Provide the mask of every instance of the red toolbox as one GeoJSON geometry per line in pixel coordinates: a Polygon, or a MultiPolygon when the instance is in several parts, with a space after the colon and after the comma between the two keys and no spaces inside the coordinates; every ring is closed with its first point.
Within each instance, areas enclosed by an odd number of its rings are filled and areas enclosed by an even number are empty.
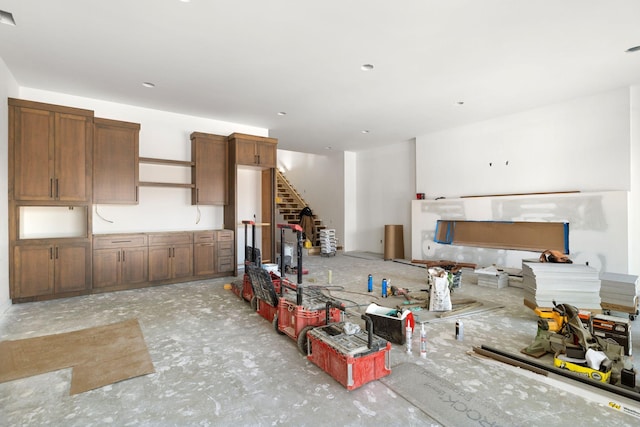
{"type": "Polygon", "coordinates": [[[284,334],[297,341],[298,348],[303,354],[307,354],[307,340],[306,335],[308,331],[315,327],[341,321],[341,310],[336,306],[337,302],[316,289],[304,287],[300,285],[295,285],[284,279],[281,283],[282,295],[279,301],[277,317],[273,322],[277,332],[284,334]]]}
{"type": "Polygon", "coordinates": [[[350,391],[372,381],[391,374],[390,363],[390,356],[391,345],[387,340],[373,335],[373,327],[369,318],[368,323],[368,332],[361,331],[354,334],[348,334],[344,332],[345,322],[340,322],[314,328],[308,331],[307,336],[308,342],[308,359],[327,373],[350,391]]]}

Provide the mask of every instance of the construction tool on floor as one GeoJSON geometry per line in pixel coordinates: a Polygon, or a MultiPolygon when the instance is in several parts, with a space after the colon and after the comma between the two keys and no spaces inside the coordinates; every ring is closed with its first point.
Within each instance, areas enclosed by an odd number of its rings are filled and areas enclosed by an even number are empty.
{"type": "Polygon", "coordinates": [[[255,247],[255,228],[256,226],[255,221],[249,220],[243,220],[242,223],[244,226],[244,238],[245,246],[244,244],[245,254],[244,261],[245,271],[243,277],[242,285],[236,285],[232,287],[232,291],[238,296],[249,302],[253,301],[254,295],[253,288],[249,274],[247,272],[247,265],[254,265],[261,268],[261,257],[260,250],[255,247]],[[251,246],[248,245],[248,226],[251,225],[251,229],[252,239],[251,246]]]}
{"type": "MultiPolygon", "coordinates": [[[[306,336],[308,341],[307,350],[307,358],[331,376],[350,391],[374,380],[391,374],[390,359],[391,344],[385,339],[374,335],[374,325],[372,320],[366,313],[359,317],[366,322],[366,332],[362,331],[359,326],[348,322],[331,323],[329,317],[329,308],[327,305],[327,314],[326,325],[317,327],[309,330],[306,336]]],[[[341,306],[336,306],[340,311],[345,309],[341,306]]]]}
{"type": "Polygon", "coordinates": [[[341,320],[341,311],[337,308],[343,305],[336,300],[327,296],[315,287],[306,287],[302,285],[302,247],[304,240],[302,227],[297,224],[277,224],[281,231],[281,240],[283,244],[285,230],[290,229],[296,233],[297,247],[297,264],[296,268],[297,278],[297,284],[290,283],[283,272],[281,278],[281,291],[276,314],[272,322],[277,333],[286,335],[296,341],[298,348],[303,354],[307,354],[307,334],[312,328],[324,325],[330,322],[337,322],[341,320]]]}
{"type": "Polygon", "coordinates": [[[536,357],[540,357],[547,353],[552,353],[554,360],[554,366],[569,370],[585,376],[595,381],[604,382],[616,385],[624,378],[625,386],[635,387],[635,371],[632,367],[631,360],[625,355],[623,346],[614,341],[603,339],[592,334],[581,318],[579,310],[570,304],[555,304],[551,311],[538,308],[536,312],[539,316],[537,333],[533,342],[527,347],[521,350],[522,353],[536,357]],[[633,377],[633,383],[629,382],[633,377]]]}
{"type": "Polygon", "coordinates": [[[394,296],[404,296],[407,300],[411,299],[408,296],[410,290],[406,288],[399,288],[393,285],[390,287],[391,293],[394,296]]]}
{"type": "Polygon", "coordinates": [[[245,266],[245,270],[249,276],[253,292],[253,296],[251,300],[251,308],[271,323],[276,316],[280,297],[279,295],[282,290],[281,280],[273,278],[271,274],[266,270],[253,264],[249,264],[245,266]]]}

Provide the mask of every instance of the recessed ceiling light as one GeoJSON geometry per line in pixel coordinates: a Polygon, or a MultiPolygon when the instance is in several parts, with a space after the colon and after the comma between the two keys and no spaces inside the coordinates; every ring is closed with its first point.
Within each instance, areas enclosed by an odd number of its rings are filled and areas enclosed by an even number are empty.
{"type": "Polygon", "coordinates": [[[279,116],[285,116],[287,113],[283,111],[279,112],[276,114],[279,116]]]}
{"type": "Polygon", "coordinates": [[[362,130],[361,133],[364,134],[368,134],[369,132],[369,130],[362,130]]]}
{"type": "Polygon", "coordinates": [[[150,82],[143,82],[142,85],[147,88],[154,88],[155,86],[155,84],[150,82]]]}
{"type": "Polygon", "coordinates": [[[625,52],[629,53],[633,52],[640,51],[640,45],[636,46],[630,48],[625,51],[625,52]]]}
{"type": "Polygon", "coordinates": [[[365,71],[369,71],[374,69],[374,66],[371,64],[364,64],[361,66],[361,70],[365,71]]]}
{"type": "Polygon", "coordinates": [[[0,23],[15,26],[16,24],[14,19],[12,13],[0,10],[0,23]]]}

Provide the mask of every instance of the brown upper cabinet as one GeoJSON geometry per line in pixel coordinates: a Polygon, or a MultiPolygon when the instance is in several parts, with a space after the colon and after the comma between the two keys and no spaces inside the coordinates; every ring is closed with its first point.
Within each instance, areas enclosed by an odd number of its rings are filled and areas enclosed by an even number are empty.
{"type": "Polygon", "coordinates": [[[228,137],[231,148],[235,150],[236,165],[258,166],[264,168],[275,168],[277,156],[277,139],[237,133],[233,133],[228,137]]]}
{"type": "Polygon", "coordinates": [[[92,126],[93,111],[20,100],[9,98],[10,119],[9,130],[13,157],[10,161],[14,168],[13,183],[14,199],[20,201],[55,201],[66,202],[90,201],[91,195],[92,126]]]}
{"type": "Polygon", "coordinates": [[[193,166],[192,169],[192,204],[197,205],[224,205],[228,203],[227,180],[227,159],[228,155],[227,138],[223,136],[208,134],[197,132],[191,133],[191,150],[193,166]]]}
{"type": "Polygon", "coordinates": [[[139,134],[140,124],[99,118],[94,118],[94,125],[93,188],[93,201],[96,205],[100,203],[109,204],[138,204],[139,169],[139,134]]]}

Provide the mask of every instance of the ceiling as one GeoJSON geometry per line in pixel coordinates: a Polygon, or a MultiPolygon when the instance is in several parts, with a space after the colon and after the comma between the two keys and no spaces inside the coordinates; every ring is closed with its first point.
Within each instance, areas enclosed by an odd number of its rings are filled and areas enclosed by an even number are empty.
{"type": "Polygon", "coordinates": [[[373,0],[209,0],[0,0],[0,10],[12,13],[17,26],[0,24],[0,55],[20,86],[52,91],[267,128],[279,141],[279,149],[325,154],[327,149],[357,151],[405,141],[434,131],[640,83],[640,52],[625,52],[640,43],[640,0],[404,0],[400,2],[373,0]],[[365,63],[375,66],[370,72],[360,69],[365,63]],[[156,88],[143,88],[142,82],[153,82],[156,88]]]}

